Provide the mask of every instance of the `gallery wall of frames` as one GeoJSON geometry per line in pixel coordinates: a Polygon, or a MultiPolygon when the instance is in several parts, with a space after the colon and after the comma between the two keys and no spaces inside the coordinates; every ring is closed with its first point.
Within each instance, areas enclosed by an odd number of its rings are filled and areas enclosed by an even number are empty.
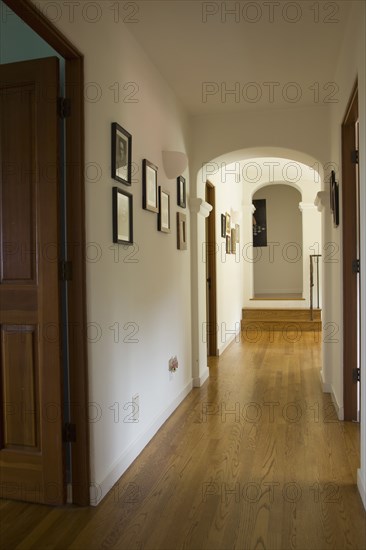
{"type": "Polygon", "coordinates": [[[240,241],[240,228],[239,224],[233,224],[231,220],[231,214],[227,212],[225,214],[221,214],[221,237],[226,239],[226,254],[236,254],[237,250],[237,246],[240,241]]]}
{"type": "MultiPolygon", "coordinates": [[[[159,168],[148,159],[142,159],[142,209],[157,215],[157,230],[168,234],[172,232],[171,208],[171,193],[158,184],[158,174],[159,168]]],[[[111,126],[111,176],[114,180],[127,186],[131,186],[132,180],[131,176],[132,172],[132,135],[125,129],[114,121],[111,126]]],[[[133,245],[133,195],[125,190],[115,186],[112,191],[113,242],[124,245],[133,245]]],[[[175,227],[178,250],[187,250],[187,222],[186,215],[182,212],[177,212],[175,227]]],[[[183,209],[186,208],[186,179],[180,175],[177,179],[176,197],[177,206],[183,209]]]]}

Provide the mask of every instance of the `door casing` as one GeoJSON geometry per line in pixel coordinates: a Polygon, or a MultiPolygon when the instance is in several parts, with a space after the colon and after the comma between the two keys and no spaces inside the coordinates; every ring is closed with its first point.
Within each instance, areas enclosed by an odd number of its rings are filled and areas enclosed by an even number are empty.
{"type": "Polygon", "coordinates": [[[354,86],[342,125],[342,219],[343,241],[343,375],[344,419],[350,421],[357,421],[357,384],[353,379],[353,369],[358,367],[358,312],[358,274],[353,271],[352,262],[357,259],[358,252],[357,247],[358,238],[357,213],[357,181],[356,172],[357,166],[352,159],[352,153],[356,148],[356,133],[355,126],[358,119],[358,87],[356,82],[354,86]]]}

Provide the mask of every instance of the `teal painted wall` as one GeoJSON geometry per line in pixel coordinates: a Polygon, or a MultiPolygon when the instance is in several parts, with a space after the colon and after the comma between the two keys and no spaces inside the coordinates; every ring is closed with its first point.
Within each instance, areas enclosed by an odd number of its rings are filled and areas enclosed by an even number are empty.
{"type": "Polygon", "coordinates": [[[0,0],[0,64],[10,63],[48,57],[58,57],[60,61],[60,94],[64,88],[64,77],[65,63],[63,58],[12,11],[0,0]]]}
{"type": "Polygon", "coordinates": [[[57,52],[52,48],[41,38],[26,24],[0,0],[0,64],[54,56],[61,58],[57,52]]]}

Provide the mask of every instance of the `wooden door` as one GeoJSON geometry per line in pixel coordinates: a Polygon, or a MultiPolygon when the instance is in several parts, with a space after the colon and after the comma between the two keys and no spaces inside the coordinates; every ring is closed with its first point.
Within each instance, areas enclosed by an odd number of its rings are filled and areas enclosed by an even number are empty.
{"type": "Polygon", "coordinates": [[[343,344],[344,396],[344,420],[358,421],[358,395],[359,385],[357,381],[357,373],[360,366],[359,355],[360,337],[359,312],[360,280],[357,265],[359,259],[359,208],[358,153],[357,149],[358,93],[356,84],[342,126],[342,213],[343,235],[343,344]]]}
{"type": "Polygon", "coordinates": [[[56,58],[0,65],[0,159],[1,173],[0,188],[1,198],[0,239],[1,251],[0,318],[1,340],[1,397],[0,471],[1,497],[50,504],[64,503],[60,345],[60,315],[58,269],[59,242],[58,203],[59,184],[58,119],[57,107],[59,70],[56,58]]]}
{"type": "Polygon", "coordinates": [[[207,356],[217,356],[217,334],[218,330],[217,323],[216,296],[216,240],[215,217],[215,187],[207,181],[206,186],[206,201],[213,207],[206,221],[206,314],[207,356]]]}

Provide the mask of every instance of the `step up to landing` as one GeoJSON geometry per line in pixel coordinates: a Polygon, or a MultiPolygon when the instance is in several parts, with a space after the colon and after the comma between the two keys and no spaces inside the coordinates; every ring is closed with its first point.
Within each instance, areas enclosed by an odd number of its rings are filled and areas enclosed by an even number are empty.
{"type": "Polygon", "coordinates": [[[244,308],[242,312],[242,330],[256,330],[260,329],[264,331],[298,330],[305,331],[321,331],[322,326],[321,319],[321,309],[314,309],[311,316],[310,309],[282,308],[271,309],[257,308],[244,308]]]}

